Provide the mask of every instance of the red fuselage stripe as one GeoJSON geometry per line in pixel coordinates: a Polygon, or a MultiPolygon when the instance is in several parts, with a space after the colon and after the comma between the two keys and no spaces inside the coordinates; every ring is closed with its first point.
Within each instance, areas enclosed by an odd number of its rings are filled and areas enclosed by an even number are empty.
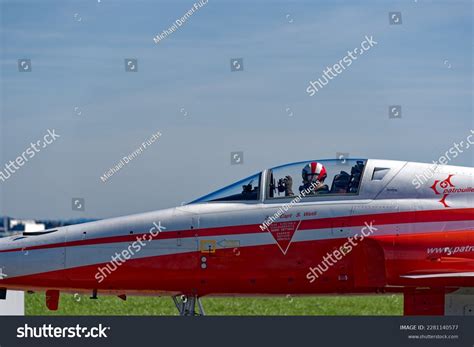
{"type": "MultiPolygon", "coordinates": [[[[363,226],[365,222],[379,225],[413,223],[442,222],[449,221],[463,221],[474,220],[474,208],[466,208],[464,209],[456,209],[436,210],[399,212],[336,217],[307,220],[303,220],[300,225],[298,231],[305,230],[320,229],[343,226],[346,227],[363,226]]],[[[262,232],[258,224],[246,225],[230,226],[200,229],[196,229],[165,232],[160,233],[155,239],[188,238],[199,236],[199,237],[249,234],[262,232]]],[[[40,245],[22,248],[18,248],[0,251],[0,253],[63,247],[68,247],[101,244],[105,244],[125,242],[132,242],[148,234],[138,234],[134,235],[128,235],[98,238],[86,240],[69,241],[69,242],[40,245]]]]}

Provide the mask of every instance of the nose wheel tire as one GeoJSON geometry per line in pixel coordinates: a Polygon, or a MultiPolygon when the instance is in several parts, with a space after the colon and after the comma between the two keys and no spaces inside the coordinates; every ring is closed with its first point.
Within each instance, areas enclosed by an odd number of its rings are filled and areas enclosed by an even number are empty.
{"type": "Polygon", "coordinates": [[[205,314],[200,298],[197,296],[178,295],[180,296],[173,296],[172,298],[176,307],[178,310],[180,316],[204,316],[205,314]],[[196,311],[196,304],[197,302],[198,311],[196,311]]]}

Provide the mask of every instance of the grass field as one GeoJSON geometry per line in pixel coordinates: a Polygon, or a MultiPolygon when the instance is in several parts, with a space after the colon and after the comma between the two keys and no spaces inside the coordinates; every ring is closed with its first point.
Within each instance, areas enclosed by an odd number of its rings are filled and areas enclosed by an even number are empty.
{"type": "MultiPolygon", "coordinates": [[[[379,295],[375,296],[343,296],[321,297],[295,297],[289,296],[281,298],[203,298],[202,302],[207,315],[402,315],[403,299],[401,295],[379,295]]],[[[58,311],[49,311],[45,305],[44,293],[36,293],[34,294],[25,294],[25,307],[26,315],[177,315],[177,311],[170,297],[128,297],[125,302],[117,297],[100,297],[96,300],[92,300],[85,296],[62,294],[58,311]]]]}

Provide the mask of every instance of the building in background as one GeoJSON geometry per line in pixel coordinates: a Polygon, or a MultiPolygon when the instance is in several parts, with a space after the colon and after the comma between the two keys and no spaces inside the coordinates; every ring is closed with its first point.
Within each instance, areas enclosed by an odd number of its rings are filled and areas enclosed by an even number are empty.
{"type": "Polygon", "coordinates": [[[0,218],[0,237],[3,237],[24,232],[31,232],[45,230],[65,226],[85,223],[88,222],[95,221],[98,219],[85,219],[63,220],[29,220],[17,219],[5,216],[0,218]]]}

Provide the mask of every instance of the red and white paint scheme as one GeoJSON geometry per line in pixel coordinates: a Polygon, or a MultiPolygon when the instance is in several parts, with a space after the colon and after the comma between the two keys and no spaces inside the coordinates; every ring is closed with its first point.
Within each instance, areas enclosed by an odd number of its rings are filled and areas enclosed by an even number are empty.
{"type": "Polygon", "coordinates": [[[173,297],[181,315],[196,314],[195,304],[203,314],[199,298],[205,296],[294,295],[403,293],[405,315],[474,315],[474,168],[445,166],[399,161],[355,159],[303,161],[266,170],[180,207],[31,233],[0,239],[0,267],[4,275],[0,280],[0,293],[4,298],[8,290],[46,291],[47,307],[56,310],[60,292],[76,293],[89,292],[101,295],[169,295],[173,297]],[[325,188],[302,196],[302,168],[313,162],[322,163],[326,171],[325,188]],[[338,250],[340,256],[326,263],[324,272],[320,271],[324,258],[338,250]],[[375,230],[361,239],[365,225],[372,225],[375,230]],[[137,237],[145,241],[137,247],[137,237]],[[350,251],[346,246],[352,240],[350,251]]]}

